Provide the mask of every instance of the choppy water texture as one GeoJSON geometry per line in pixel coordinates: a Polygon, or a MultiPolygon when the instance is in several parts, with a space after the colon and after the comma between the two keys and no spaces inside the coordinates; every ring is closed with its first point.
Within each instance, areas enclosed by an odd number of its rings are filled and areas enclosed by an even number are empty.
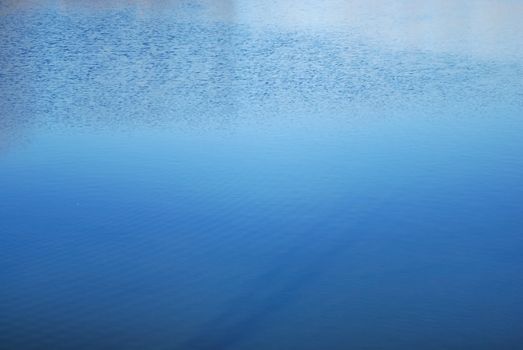
{"type": "Polygon", "coordinates": [[[519,349],[523,347],[523,5],[518,1],[267,1],[1,1],[0,15],[0,348],[5,349],[470,349],[519,349]]]}

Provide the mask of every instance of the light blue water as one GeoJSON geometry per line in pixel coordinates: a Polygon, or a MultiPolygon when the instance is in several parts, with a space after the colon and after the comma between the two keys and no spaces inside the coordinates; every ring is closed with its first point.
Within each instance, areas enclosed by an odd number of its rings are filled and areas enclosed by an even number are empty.
{"type": "Polygon", "coordinates": [[[523,82],[523,5],[516,1],[425,1],[312,1],[296,2],[234,1],[3,1],[0,5],[0,349],[523,349],[523,82]]]}

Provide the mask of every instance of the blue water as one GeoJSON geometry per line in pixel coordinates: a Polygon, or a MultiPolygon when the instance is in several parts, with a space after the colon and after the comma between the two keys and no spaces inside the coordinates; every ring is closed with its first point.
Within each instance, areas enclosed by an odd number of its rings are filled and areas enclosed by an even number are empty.
{"type": "Polygon", "coordinates": [[[301,1],[101,1],[1,0],[0,5],[0,349],[450,349],[523,349],[523,23],[523,5],[517,1],[301,1]]]}

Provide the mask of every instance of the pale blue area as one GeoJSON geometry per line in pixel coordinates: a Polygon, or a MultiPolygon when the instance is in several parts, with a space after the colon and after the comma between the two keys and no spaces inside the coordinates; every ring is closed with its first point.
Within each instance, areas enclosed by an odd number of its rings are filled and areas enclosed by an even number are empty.
{"type": "MultiPolygon", "coordinates": [[[[126,5],[82,8],[50,2],[18,7],[4,2],[0,14],[0,349],[518,349],[523,347],[523,62],[517,25],[503,27],[495,45],[484,32],[469,37],[455,28],[456,45],[435,35],[421,44],[399,34],[397,41],[373,31],[388,19],[380,12],[351,26],[350,20],[323,17],[329,7],[313,2],[295,16],[252,15],[262,2],[237,2],[242,6],[216,9],[207,2],[184,1],[164,8],[126,5]],[[310,17],[314,25],[284,21],[310,17]]],[[[475,28],[465,12],[425,17],[408,12],[394,23],[396,30],[418,16],[427,28],[444,28],[446,15],[475,28]]],[[[499,28],[487,18],[486,34],[499,28]]],[[[517,17],[520,6],[506,11],[517,17]]],[[[382,1],[390,6],[402,2],[382,1]]],[[[470,12],[481,11],[478,4],[470,12]]]]}

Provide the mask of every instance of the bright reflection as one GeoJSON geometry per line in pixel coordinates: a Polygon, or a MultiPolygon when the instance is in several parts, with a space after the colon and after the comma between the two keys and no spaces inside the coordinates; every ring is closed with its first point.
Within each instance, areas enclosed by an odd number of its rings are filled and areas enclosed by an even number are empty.
{"type": "Polygon", "coordinates": [[[231,21],[254,26],[268,26],[291,30],[354,30],[373,40],[392,45],[416,48],[493,56],[510,55],[522,56],[523,45],[520,45],[523,28],[523,3],[516,1],[504,1],[486,0],[472,1],[462,0],[452,1],[448,0],[408,1],[374,0],[367,1],[357,0],[294,1],[290,0],[273,1],[261,0],[204,0],[187,2],[183,0],[136,1],[128,0],[113,1],[91,0],[87,1],[63,0],[27,0],[19,1],[9,0],[3,4],[4,10],[41,8],[53,6],[64,13],[80,11],[92,11],[122,9],[131,9],[139,16],[173,15],[178,16],[189,9],[190,16],[210,19],[231,21]]]}

